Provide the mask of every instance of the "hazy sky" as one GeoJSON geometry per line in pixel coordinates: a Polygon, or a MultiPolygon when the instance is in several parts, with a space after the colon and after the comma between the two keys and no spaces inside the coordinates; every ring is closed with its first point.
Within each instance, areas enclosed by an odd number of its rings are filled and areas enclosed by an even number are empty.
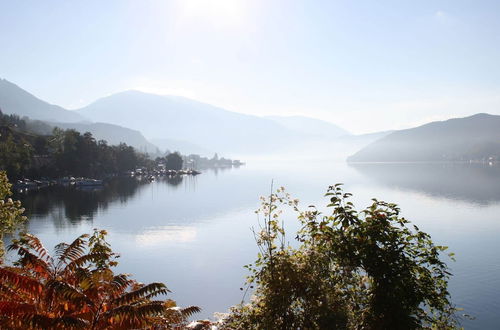
{"type": "Polygon", "coordinates": [[[271,114],[284,115],[301,114],[328,120],[356,133],[414,126],[428,121],[483,112],[500,114],[500,1],[460,0],[439,1],[309,0],[156,0],[42,1],[0,0],[0,76],[17,84],[45,100],[69,108],[78,108],[106,95],[128,89],[137,89],[148,92],[186,96],[234,111],[260,115],[271,114]]]}

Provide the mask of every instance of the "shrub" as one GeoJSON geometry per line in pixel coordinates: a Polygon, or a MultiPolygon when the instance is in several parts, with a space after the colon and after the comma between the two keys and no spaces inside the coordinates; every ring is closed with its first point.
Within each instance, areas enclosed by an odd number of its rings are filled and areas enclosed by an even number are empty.
{"type": "Polygon", "coordinates": [[[62,243],[55,246],[55,257],[51,256],[37,237],[27,234],[20,239],[13,242],[9,249],[17,252],[19,258],[13,267],[0,267],[0,328],[13,329],[136,329],[143,328],[166,329],[182,329],[187,323],[187,318],[200,310],[198,307],[178,308],[173,300],[154,300],[156,296],[168,294],[169,290],[163,283],[142,284],[132,279],[126,274],[114,274],[112,268],[117,264],[116,255],[105,240],[106,232],[94,230],[93,235],[84,234],[76,239],[70,244],[62,243]]]}
{"type": "Polygon", "coordinates": [[[264,201],[258,213],[264,215],[265,223],[255,235],[257,244],[260,250],[256,262],[248,267],[252,273],[248,279],[249,285],[257,285],[250,303],[234,306],[221,328],[232,329],[447,329],[458,327],[446,285],[451,274],[440,257],[447,247],[435,245],[429,236],[400,215],[400,210],[395,204],[374,200],[370,206],[360,212],[356,211],[348,193],[344,193],[340,184],[329,187],[326,195],[330,201],[328,206],[333,212],[325,216],[312,205],[305,211],[298,211],[298,200],[294,200],[281,188],[264,201]],[[293,247],[287,242],[279,205],[289,206],[295,211],[302,226],[296,237],[298,247],[293,247]]]}
{"type": "Polygon", "coordinates": [[[9,196],[13,194],[10,192],[11,185],[8,181],[6,172],[0,170],[0,266],[3,262],[4,250],[4,245],[3,241],[4,235],[12,233],[22,225],[26,221],[26,217],[22,215],[24,211],[19,201],[13,201],[9,196]]]}

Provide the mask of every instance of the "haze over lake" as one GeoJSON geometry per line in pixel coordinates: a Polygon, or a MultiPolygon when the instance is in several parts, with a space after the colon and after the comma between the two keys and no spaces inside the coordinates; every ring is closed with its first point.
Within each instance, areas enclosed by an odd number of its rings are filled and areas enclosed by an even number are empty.
{"type": "MultiPolygon", "coordinates": [[[[466,329],[493,329],[498,323],[497,311],[500,307],[500,218],[500,167],[477,164],[444,163],[422,164],[347,164],[343,162],[321,161],[300,162],[296,161],[267,162],[255,161],[243,167],[224,170],[206,170],[202,175],[173,180],[160,179],[152,183],[138,182],[133,179],[122,179],[112,182],[101,190],[85,191],[56,187],[19,196],[30,218],[29,231],[39,236],[48,247],[63,241],[70,241],[75,237],[96,227],[108,230],[113,249],[121,254],[119,270],[132,273],[142,282],[163,281],[173,293],[169,296],[183,305],[195,304],[203,308],[202,315],[208,317],[214,312],[224,312],[229,307],[240,302],[243,296],[241,288],[248,273],[242,266],[255,261],[257,250],[250,228],[257,225],[258,219],[254,211],[259,207],[259,196],[268,194],[273,180],[275,186],[285,186],[288,192],[300,199],[303,209],[312,203],[325,211],[326,199],[322,196],[329,184],[344,182],[346,191],[352,192],[357,209],[367,206],[373,197],[400,204],[403,215],[431,235],[436,244],[449,246],[451,251],[456,253],[456,262],[448,261],[454,275],[450,283],[453,302],[477,320],[463,320],[466,329]]],[[[289,238],[293,237],[292,231],[298,228],[296,220],[288,215],[289,238]]]]}
{"type": "Polygon", "coordinates": [[[500,0],[345,1],[317,0],[172,0],[0,1],[0,179],[0,329],[93,328],[142,328],[209,329],[410,329],[431,328],[500,329],[500,0]],[[269,197],[268,213],[273,213],[273,198],[282,193],[281,186],[300,202],[300,220],[292,210],[262,219],[256,211],[269,197]],[[60,243],[53,262],[37,241],[50,248],[60,243]],[[212,316],[238,304],[223,320],[212,316]],[[252,271],[254,287],[245,282],[252,271]],[[121,255],[115,267],[114,252],[121,255]],[[407,219],[419,227],[405,226],[407,219]],[[113,251],[102,244],[105,237],[113,251]],[[14,242],[6,253],[2,247],[14,242]]]}

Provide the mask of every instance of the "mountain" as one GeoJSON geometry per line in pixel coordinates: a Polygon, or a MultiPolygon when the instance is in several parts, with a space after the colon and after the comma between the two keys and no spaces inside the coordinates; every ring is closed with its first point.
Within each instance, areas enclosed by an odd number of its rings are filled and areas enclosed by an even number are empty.
{"type": "Polygon", "coordinates": [[[134,91],[126,91],[100,99],[77,112],[93,121],[106,122],[128,127],[141,131],[149,139],[168,139],[186,141],[201,148],[227,154],[234,154],[274,152],[291,147],[309,137],[307,134],[289,129],[269,119],[229,111],[204,103],[177,96],[163,96],[134,91]]]}
{"type": "Polygon", "coordinates": [[[123,142],[139,150],[153,153],[157,151],[157,147],[145,139],[143,135],[138,131],[116,125],[104,123],[92,123],[84,120],[86,119],[76,112],[67,110],[59,106],[50,104],[37,98],[28,92],[16,85],[4,79],[0,79],[0,110],[6,114],[13,114],[23,117],[28,117],[26,123],[29,127],[31,131],[44,135],[50,134],[52,130],[55,126],[65,129],[75,129],[81,133],[90,132],[98,140],[105,140],[111,145],[118,144],[123,142]]]}
{"type": "Polygon", "coordinates": [[[167,150],[171,152],[178,151],[186,155],[191,154],[196,154],[208,157],[209,156],[213,156],[215,152],[214,150],[209,150],[201,147],[193,143],[186,141],[179,140],[173,139],[152,139],[151,141],[154,145],[159,147],[163,151],[167,151],[167,150]]]}
{"type": "Polygon", "coordinates": [[[301,150],[301,154],[295,155],[302,159],[306,158],[313,159],[329,159],[337,161],[344,161],[348,156],[375,141],[391,133],[393,131],[387,131],[365,134],[354,135],[349,132],[330,122],[312,118],[300,116],[269,116],[265,118],[273,120],[281,125],[293,130],[308,135],[308,139],[302,141],[296,145],[296,149],[301,150]]]}
{"type": "Polygon", "coordinates": [[[81,115],[73,111],[67,110],[59,106],[50,104],[41,100],[14,84],[4,79],[0,79],[0,108],[3,113],[8,114],[16,114],[22,117],[26,116],[32,119],[61,122],[75,122],[85,120],[81,115]]]}
{"type": "Polygon", "coordinates": [[[65,129],[72,128],[80,132],[90,131],[97,139],[105,139],[111,144],[124,142],[140,150],[156,152],[156,146],[150,143],[142,134],[164,150],[176,150],[186,153],[197,153],[209,156],[216,152],[229,156],[263,155],[286,156],[290,158],[304,158],[325,157],[341,159],[376,139],[383,134],[355,136],[331,123],[311,118],[298,116],[286,117],[260,117],[233,112],[200,102],[177,96],[163,96],[134,91],[128,91],[105,97],[77,111],[69,111],[61,107],[45,102],[6,80],[0,80],[0,107],[4,113],[30,117],[29,125],[41,134],[55,125],[65,129]],[[48,122],[50,126],[45,125],[41,120],[48,122]]]}
{"type": "Polygon", "coordinates": [[[301,116],[268,116],[264,118],[270,119],[283,126],[289,129],[300,132],[310,135],[314,137],[325,138],[333,139],[342,136],[350,135],[349,132],[332,123],[325,121],[313,118],[301,116]]]}
{"type": "Polygon", "coordinates": [[[116,125],[105,123],[96,123],[82,122],[80,123],[49,123],[52,125],[64,129],[73,129],[81,133],[90,132],[96,140],[106,140],[109,145],[117,145],[123,142],[133,147],[137,150],[144,152],[153,153],[157,153],[157,146],[145,139],[141,132],[116,125]]]}
{"type": "Polygon", "coordinates": [[[370,144],[347,159],[351,162],[407,162],[430,161],[455,161],[484,160],[490,157],[500,158],[500,116],[481,113],[469,117],[453,119],[426,124],[415,128],[396,131],[370,144]]]}

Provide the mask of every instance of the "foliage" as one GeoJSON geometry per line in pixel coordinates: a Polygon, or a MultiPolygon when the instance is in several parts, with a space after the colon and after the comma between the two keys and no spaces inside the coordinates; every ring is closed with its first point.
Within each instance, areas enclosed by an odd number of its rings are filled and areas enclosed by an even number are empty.
{"type": "Polygon", "coordinates": [[[224,322],[224,329],[414,329],[445,329],[456,328],[457,324],[447,288],[447,284],[450,274],[446,265],[439,257],[446,247],[434,245],[429,235],[421,231],[400,215],[397,205],[376,200],[367,208],[358,213],[349,199],[352,194],[344,193],[340,185],[329,187],[326,195],[330,200],[331,215],[324,215],[311,205],[305,212],[298,209],[298,200],[292,200],[282,187],[268,199],[263,199],[263,203],[258,212],[264,215],[266,220],[260,231],[255,233],[257,244],[260,250],[257,261],[248,267],[252,273],[248,280],[251,285],[255,283],[256,289],[250,302],[234,307],[224,322]],[[295,211],[302,226],[296,237],[298,247],[293,247],[287,242],[281,212],[277,205],[288,205],[295,211]]]}
{"type": "Polygon", "coordinates": [[[0,127],[0,169],[8,172],[10,177],[20,177],[26,174],[32,163],[33,149],[25,137],[26,136],[15,134],[10,128],[0,127]]]}
{"type": "Polygon", "coordinates": [[[22,119],[15,115],[5,115],[0,110],[0,170],[6,170],[10,179],[19,179],[25,177],[32,177],[36,178],[45,177],[77,176],[92,177],[103,177],[107,175],[125,172],[143,166],[150,166],[153,162],[148,159],[147,155],[137,152],[134,148],[123,143],[115,146],[109,146],[105,140],[96,141],[90,132],[82,134],[72,129],[64,130],[55,127],[50,135],[40,135],[40,131],[44,132],[48,130],[42,122],[30,121],[26,117],[22,119]]]}
{"type": "MultiPolygon", "coordinates": [[[[57,127],[53,129],[49,125],[39,121],[33,121],[26,117],[21,118],[15,115],[7,115],[0,112],[0,170],[6,170],[10,179],[15,180],[23,178],[53,178],[67,176],[102,178],[131,171],[140,168],[152,169],[163,163],[166,169],[173,170],[180,170],[185,166],[192,168],[224,167],[233,165],[233,160],[215,156],[211,159],[197,155],[182,156],[177,152],[169,153],[164,157],[158,157],[154,162],[147,154],[139,152],[132,147],[122,143],[118,145],[110,145],[104,140],[97,141],[89,132],[82,134],[72,129],[64,130],[57,127]]],[[[236,160],[235,165],[242,164],[236,160]]]]}
{"type": "Polygon", "coordinates": [[[56,128],[51,136],[29,136],[16,132],[9,128],[3,127],[0,134],[0,169],[6,170],[11,179],[17,179],[25,177],[55,177],[68,176],[103,177],[107,175],[125,172],[151,163],[147,156],[137,152],[134,148],[123,143],[115,146],[109,146],[106,141],[96,141],[90,133],[81,134],[74,130],[63,130],[56,128]]]}
{"type": "Polygon", "coordinates": [[[183,161],[182,156],[177,152],[173,152],[175,153],[169,153],[165,158],[165,168],[168,170],[181,170],[183,166],[183,161]]]}
{"type": "Polygon", "coordinates": [[[186,167],[201,169],[211,168],[228,167],[243,165],[239,160],[234,160],[222,157],[219,158],[216,153],[212,158],[204,157],[195,154],[191,154],[184,157],[184,161],[187,165],[186,167]]]}
{"type": "Polygon", "coordinates": [[[11,194],[10,188],[11,186],[8,181],[6,173],[4,171],[0,171],[0,265],[3,261],[4,252],[4,248],[3,239],[5,234],[11,233],[18,229],[21,224],[25,222],[26,218],[22,215],[24,211],[19,201],[14,201],[10,198],[8,198],[11,194]]]}
{"type": "Polygon", "coordinates": [[[70,175],[90,177],[100,177],[110,174],[121,173],[143,165],[145,157],[136,152],[134,148],[122,143],[116,146],[109,146],[105,140],[96,141],[90,132],[82,134],[74,130],[63,130],[55,128],[52,136],[49,140],[50,152],[54,162],[52,168],[57,172],[48,176],[61,175],[70,175]]]}
{"type": "Polygon", "coordinates": [[[136,329],[143,328],[166,329],[178,329],[187,325],[187,318],[200,310],[198,307],[178,308],[173,300],[155,300],[158,295],[166,295],[169,291],[163,283],[142,284],[132,279],[126,274],[115,274],[111,268],[117,265],[116,255],[105,240],[106,232],[95,230],[92,236],[82,235],[69,244],[63,242],[55,247],[55,257],[51,256],[37,237],[28,234],[13,242],[9,249],[17,252],[19,258],[13,267],[0,267],[0,327],[11,329],[136,329]]]}

